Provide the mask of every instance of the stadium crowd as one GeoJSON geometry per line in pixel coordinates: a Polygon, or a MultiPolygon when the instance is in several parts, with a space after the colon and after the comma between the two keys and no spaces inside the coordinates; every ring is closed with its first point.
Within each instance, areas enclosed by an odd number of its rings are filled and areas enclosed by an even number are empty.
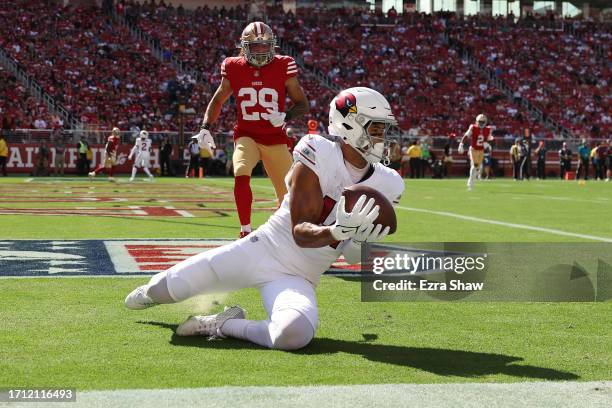
{"type": "MultiPolygon", "coordinates": [[[[363,85],[378,89],[390,98],[403,130],[410,135],[445,135],[462,132],[477,113],[484,113],[493,120],[497,135],[522,135],[526,127],[537,137],[553,137],[552,133],[539,124],[519,102],[526,98],[578,136],[605,137],[612,128],[610,113],[610,66],[603,62],[610,54],[608,30],[595,24],[576,24],[572,34],[567,31],[544,30],[535,25],[515,24],[504,18],[476,17],[459,19],[452,13],[383,15],[350,9],[314,9],[294,14],[273,6],[267,10],[267,17],[279,38],[298,52],[299,59],[308,70],[302,70],[300,80],[311,102],[311,113],[293,126],[304,130],[307,119],[325,121],[328,104],[334,93],[313,76],[318,71],[340,87],[363,85]],[[448,42],[455,39],[514,90],[513,99],[494,88],[448,42]]],[[[139,28],[164,50],[164,63],[155,58],[147,45],[131,36],[127,28],[99,9],[85,7],[67,8],[54,1],[37,4],[24,0],[6,0],[0,10],[0,19],[12,23],[0,25],[0,46],[42,85],[44,89],[86,124],[127,129],[134,126],[151,130],[177,130],[178,105],[192,107],[197,114],[186,119],[186,129],[197,129],[201,114],[220,80],[220,63],[225,57],[237,54],[236,43],[249,13],[246,7],[214,9],[206,7],[190,10],[151,1],[143,4],[120,0],[113,9],[129,23],[139,28]],[[169,61],[174,56],[201,79],[177,72],[169,61]]],[[[9,115],[17,126],[34,127],[35,121],[49,128],[62,125],[30,97],[20,95],[21,106],[9,115]]],[[[216,130],[231,131],[234,120],[234,106],[226,103],[216,130]]],[[[9,100],[25,90],[8,85],[3,87],[0,101],[9,100]]]]}

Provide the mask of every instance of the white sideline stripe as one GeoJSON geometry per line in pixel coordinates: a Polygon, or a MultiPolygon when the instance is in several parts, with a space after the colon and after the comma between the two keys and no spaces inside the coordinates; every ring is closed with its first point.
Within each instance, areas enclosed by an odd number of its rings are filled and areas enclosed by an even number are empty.
{"type": "Polygon", "coordinates": [[[419,212],[455,218],[464,220],[484,223],[503,226],[505,227],[529,230],[548,233],[556,235],[572,237],[604,242],[608,242],[612,243],[612,238],[601,237],[597,236],[568,232],[560,230],[549,228],[533,226],[523,224],[511,223],[500,221],[480,218],[476,217],[442,211],[438,211],[402,206],[397,206],[396,208],[407,211],[419,212]]]}
{"type": "MultiPolygon", "coordinates": [[[[225,387],[170,389],[148,389],[77,392],[76,402],[52,403],[53,407],[103,407],[200,407],[233,408],[237,407],[266,408],[283,406],[298,407],[309,407],[317,406],[338,408],[377,407],[480,407],[515,407],[520,406],[535,407],[609,407],[612,402],[612,381],[574,382],[550,382],[496,383],[399,384],[279,387],[225,387]]],[[[28,402],[24,403],[11,403],[10,407],[32,408],[42,406],[43,403],[28,402]]]]}

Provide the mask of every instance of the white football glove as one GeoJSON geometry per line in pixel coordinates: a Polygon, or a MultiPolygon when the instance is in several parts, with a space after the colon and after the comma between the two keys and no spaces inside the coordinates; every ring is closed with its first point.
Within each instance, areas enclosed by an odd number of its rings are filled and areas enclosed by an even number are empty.
{"type": "Polygon", "coordinates": [[[464,147],[463,143],[460,143],[458,148],[458,152],[461,156],[464,152],[464,147]]]}
{"type": "Polygon", "coordinates": [[[357,201],[354,206],[352,212],[347,213],[345,209],[345,199],[342,195],[336,208],[336,221],[330,230],[332,237],[336,240],[341,241],[352,238],[361,230],[368,228],[378,216],[380,208],[375,204],[375,200],[371,197],[366,204],[367,195],[362,195],[357,201]]]}
{"type": "Polygon", "coordinates": [[[267,109],[268,113],[268,119],[272,126],[277,127],[282,127],[285,123],[285,121],[286,113],[275,110],[269,108],[267,109]]]}
{"type": "Polygon", "coordinates": [[[379,224],[378,225],[370,224],[370,226],[360,230],[353,238],[345,241],[342,245],[341,250],[346,262],[350,264],[361,263],[361,252],[363,243],[380,241],[386,237],[390,231],[390,227],[385,227],[383,230],[383,226],[379,224]]]}
{"type": "Polygon", "coordinates": [[[198,134],[192,136],[192,139],[197,139],[198,144],[200,148],[208,150],[213,157],[213,149],[217,148],[211,133],[208,129],[202,128],[198,134]]]}

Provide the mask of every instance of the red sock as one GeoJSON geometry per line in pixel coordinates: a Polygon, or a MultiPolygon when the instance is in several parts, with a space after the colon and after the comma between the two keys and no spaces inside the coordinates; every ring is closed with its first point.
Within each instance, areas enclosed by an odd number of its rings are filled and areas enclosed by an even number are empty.
{"type": "Polygon", "coordinates": [[[97,167],[94,171],[96,175],[104,170],[104,167],[101,165],[97,167]]]}
{"type": "Polygon", "coordinates": [[[113,167],[110,167],[108,171],[108,175],[109,177],[113,177],[113,173],[114,169],[113,167]]]}
{"type": "Polygon", "coordinates": [[[250,224],[251,208],[253,198],[250,186],[250,176],[236,176],[235,179],[234,193],[237,210],[241,225],[246,225],[250,224]]]}

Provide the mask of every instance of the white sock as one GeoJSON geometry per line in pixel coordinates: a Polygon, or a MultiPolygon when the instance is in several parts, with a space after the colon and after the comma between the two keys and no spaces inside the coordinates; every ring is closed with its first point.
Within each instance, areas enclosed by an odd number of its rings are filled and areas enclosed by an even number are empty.
{"type": "Polygon", "coordinates": [[[470,170],[470,174],[468,179],[467,186],[471,188],[474,184],[474,180],[476,176],[478,170],[476,167],[472,166],[470,170]]]}
{"type": "Polygon", "coordinates": [[[143,167],[144,172],[150,177],[153,177],[148,167],[143,167]]]}
{"type": "Polygon", "coordinates": [[[250,232],[252,231],[251,226],[252,225],[248,224],[246,225],[241,225],[241,232],[250,232]]]}
{"type": "Polygon", "coordinates": [[[132,176],[130,177],[134,178],[136,175],[137,171],[137,167],[135,166],[133,166],[132,171],[132,176]]]}
{"type": "Polygon", "coordinates": [[[251,342],[268,348],[272,348],[272,339],[271,339],[269,326],[272,322],[268,321],[257,321],[242,319],[230,319],[225,322],[221,328],[222,335],[251,342]]]}

